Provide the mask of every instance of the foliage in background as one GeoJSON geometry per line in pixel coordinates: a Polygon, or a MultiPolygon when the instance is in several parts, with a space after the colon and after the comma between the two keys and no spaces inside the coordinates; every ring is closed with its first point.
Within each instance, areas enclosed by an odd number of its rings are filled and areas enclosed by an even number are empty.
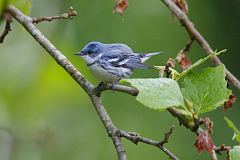
{"type": "Polygon", "coordinates": [[[19,9],[25,14],[28,15],[30,14],[31,4],[31,0],[0,0],[0,15],[1,15],[4,8],[8,5],[14,5],[19,9]]]}
{"type": "MultiPolygon", "coordinates": [[[[224,117],[225,120],[229,128],[231,128],[234,132],[233,138],[231,139],[238,141],[236,142],[240,143],[240,132],[239,130],[231,120],[226,117],[224,117]]],[[[236,146],[232,146],[234,147],[229,151],[230,159],[231,160],[239,160],[240,158],[240,145],[236,146]]]]}
{"type": "Polygon", "coordinates": [[[234,132],[233,138],[231,139],[235,140],[240,143],[240,131],[239,130],[231,120],[226,117],[224,117],[225,120],[229,128],[231,128],[234,132]]]}
{"type": "MultiPolygon", "coordinates": [[[[0,86],[0,124],[11,129],[17,138],[14,156],[19,160],[48,159],[87,159],[91,160],[100,159],[114,159],[116,156],[99,120],[92,108],[87,97],[72,81],[48,56],[42,54],[43,50],[26,34],[13,26],[13,30],[0,50],[0,71],[1,75],[0,86]],[[95,136],[94,132],[98,132],[98,137],[95,136]],[[90,136],[93,141],[88,141],[90,136]]],[[[57,0],[50,1],[46,0],[33,0],[33,15],[43,16],[52,15],[64,12],[71,5],[80,12],[74,20],[67,23],[59,21],[50,24],[46,23],[38,26],[43,32],[81,71],[88,79],[96,84],[98,83],[91,75],[82,61],[72,55],[88,42],[94,40],[110,43],[115,42],[126,43],[138,52],[163,51],[167,54],[149,60],[149,64],[164,64],[167,58],[173,56],[182,48],[186,41],[186,34],[178,23],[170,21],[169,11],[157,0],[149,0],[146,5],[146,1],[132,1],[123,19],[112,13],[113,4],[109,0],[97,1],[71,0],[67,1],[57,0]]],[[[229,48],[229,54],[223,56],[226,66],[238,74],[238,56],[239,46],[237,40],[239,36],[239,25],[236,19],[240,14],[237,0],[229,1],[206,1],[189,1],[191,19],[195,21],[197,26],[207,37],[215,48],[229,48]],[[204,12],[207,17],[202,15],[202,8],[205,8],[204,12]],[[221,25],[224,17],[225,24],[221,25]]],[[[162,135],[165,129],[173,124],[178,124],[177,120],[169,117],[169,113],[159,113],[148,110],[128,96],[118,93],[106,92],[102,97],[115,123],[124,128],[133,129],[142,134],[159,139],[159,135],[162,135]]],[[[193,134],[188,132],[182,127],[175,127],[178,134],[174,134],[173,139],[168,145],[175,153],[187,160],[196,159],[208,159],[207,154],[198,155],[190,139],[194,139],[193,134]]],[[[214,139],[216,144],[223,143],[232,145],[231,134],[221,122],[224,113],[221,109],[205,113],[219,123],[214,124],[214,139]]],[[[167,159],[163,154],[150,147],[143,145],[140,148],[126,142],[126,147],[130,159],[146,159],[150,158],[155,159],[161,157],[167,159]]],[[[202,52],[197,45],[192,46],[190,57],[193,61],[202,57],[202,52]]],[[[153,77],[157,75],[156,71],[135,71],[133,77],[153,77]]],[[[9,152],[3,150],[10,143],[4,142],[5,132],[1,131],[0,159],[9,152]]],[[[239,103],[225,114],[230,114],[233,120],[238,121],[239,112],[239,103]]]]}

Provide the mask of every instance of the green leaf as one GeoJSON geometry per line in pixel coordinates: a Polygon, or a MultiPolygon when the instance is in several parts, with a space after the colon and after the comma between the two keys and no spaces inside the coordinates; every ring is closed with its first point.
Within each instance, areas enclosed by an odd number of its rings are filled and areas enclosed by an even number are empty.
{"type": "Polygon", "coordinates": [[[167,108],[170,107],[177,107],[184,106],[184,100],[178,84],[177,82],[171,79],[167,78],[156,78],[152,79],[126,79],[122,81],[128,82],[132,85],[130,86],[136,87],[139,91],[139,93],[136,99],[143,104],[148,107],[152,109],[158,110],[162,110],[167,108]]]}
{"type": "Polygon", "coordinates": [[[220,106],[224,104],[225,101],[227,101],[231,92],[227,87],[227,82],[225,79],[225,69],[224,65],[219,65],[219,66],[211,68],[207,68],[199,72],[190,72],[185,76],[183,81],[182,84],[182,92],[184,96],[185,99],[193,104],[193,107],[196,114],[201,113],[208,112],[215,109],[220,106]]]}
{"type": "Polygon", "coordinates": [[[224,117],[225,121],[226,121],[228,126],[229,126],[229,128],[233,129],[234,133],[233,140],[236,139],[237,142],[240,142],[240,132],[231,120],[226,117],[224,117]]]}
{"type": "Polygon", "coordinates": [[[229,150],[230,160],[240,160],[240,146],[234,146],[232,150],[231,148],[230,152],[229,150]]]}

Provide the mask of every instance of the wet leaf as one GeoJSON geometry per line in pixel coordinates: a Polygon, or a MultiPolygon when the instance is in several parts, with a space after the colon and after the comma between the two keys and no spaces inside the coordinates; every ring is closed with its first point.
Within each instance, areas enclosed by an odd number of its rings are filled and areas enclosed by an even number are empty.
{"type": "Polygon", "coordinates": [[[117,0],[116,3],[115,7],[114,8],[114,12],[116,12],[120,14],[120,15],[124,15],[123,14],[125,10],[128,6],[128,0],[117,0]]]}
{"type": "Polygon", "coordinates": [[[196,114],[207,112],[211,111],[224,104],[224,102],[229,99],[228,98],[231,92],[227,87],[227,83],[225,79],[225,69],[224,65],[220,65],[220,66],[209,68],[207,68],[199,72],[189,72],[184,78],[181,89],[185,99],[186,99],[193,104],[193,107],[196,114]]]}
{"type": "Polygon", "coordinates": [[[213,149],[215,145],[214,144],[211,137],[210,133],[206,130],[203,132],[201,132],[197,135],[196,140],[194,145],[198,150],[199,154],[200,153],[205,150],[209,153],[211,153],[211,152],[213,149]]]}
{"type": "Polygon", "coordinates": [[[139,93],[136,99],[143,104],[148,107],[152,109],[158,110],[162,110],[167,108],[170,107],[179,107],[184,106],[184,102],[183,97],[177,82],[171,79],[167,78],[154,78],[150,79],[125,79],[121,81],[128,82],[132,85],[130,86],[136,87],[139,91],[139,93]]]}

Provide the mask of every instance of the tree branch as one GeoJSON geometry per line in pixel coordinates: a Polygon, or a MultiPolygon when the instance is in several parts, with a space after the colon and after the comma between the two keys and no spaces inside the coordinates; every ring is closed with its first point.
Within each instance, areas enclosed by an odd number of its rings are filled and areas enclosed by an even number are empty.
{"type": "Polygon", "coordinates": [[[169,131],[164,134],[165,135],[163,140],[159,142],[159,145],[163,145],[162,146],[166,143],[168,143],[168,141],[174,130],[175,126],[172,126],[169,131]]]}
{"type": "MultiPolygon", "coordinates": [[[[114,91],[118,91],[121,92],[126,93],[133,96],[137,96],[139,92],[138,89],[132,87],[116,84],[114,86],[114,91]]],[[[106,84],[102,84],[98,85],[95,89],[96,90],[96,94],[99,94],[99,96],[101,92],[108,90],[112,90],[113,86],[112,86],[113,84],[108,83],[106,84]]]]}
{"type": "Polygon", "coordinates": [[[230,160],[229,150],[230,152],[231,148],[230,146],[227,146],[223,144],[222,145],[218,147],[214,147],[216,148],[214,149],[217,154],[221,155],[221,152],[225,151],[227,155],[227,160],[230,160]]]}
{"type": "MultiPolygon", "coordinates": [[[[167,110],[175,117],[179,119],[180,125],[182,124],[183,125],[187,128],[189,129],[197,135],[204,131],[200,126],[202,123],[203,125],[203,119],[199,118],[194,120],[194,123],[189,123],[188,120],[184,114],[182,113],[177,109],[173,107],[169,107],[167,110]]],[[[215,149],[212,149],[210,154],[209,152],[209,154],[211,158],[211,160],[217,160],[217,157],[215,149]]]]}
{"type": "Polygon", "coordinates": [[[3,43],[4,40],[7,35],[11,30],[11,25],[10,25],[12,21],[12,17],[9,13],[5,12],[3,16],[6,22],[5,23],[5,28],[3,32],[0,36],[0,43],[3,43]]]}
{"type": "Polygon", "coordinates": [[[194,123],[189,123],[187,117],[186,119],[186,115],[185,115],[177,109],[173,107],[170,107],[167,109],[170,114],[174,117],[176,117],[179,121],[180,125],[182,125],[191,130],[191,131],[196,133],[200,125],[203,124],[203,120],[201,118],[197,119],[196,119],[194,123]]]}
{"type": "Polygon", "coordinates": [[[73,7],[70,7],[67,13],[63,13],[63,14],[57,16],[53,16],[45,17],[46,16],[40,17],[33,17],[32,19],[32,23],[37,23],[45,21],[49,21],[49,22],[56,19],[71,19],[75,16],[77,16],[77,12],[75,11],[73,7]]]}
{"type": "Polygon", "coordinates": [[[64,68],[67,73],[82,87],[89,96],[94,106],[110,137],[111,137],[116,149],[118,155],[118,159],[121,160],[127,160],[125,152],[120,138],[116,135],[116,131],[117,129],[112,122],[106,111],[99,98],[95,95],[94,94],[94,86],[87,81],[84,77],[70,62],[49,40],[33,25],[31,18],[23,14],[23,13],[13,6],[10,6],[6,8],[8,9],[8,10],[16,20],[24,26],[24,27],[33,37],[53,58],[60,66],[64,68]]]}
{"type": "MultiPolygon", "coordinates": [[[[121,137],[130,138],[129,140],[136,136],[131,135],[127,132],[119,129],[114,125],[109,116],[98,95],[101,91],[109,90],[113,87],[107,85],[100,89],[95,87],[89,82],[83,76],[70,62],[50,41],[34,26],[32,18],[25,15],[23,13],[13,6],[8,6],[7,9],[10,14],[20,23],[24,26],[24,27],[33,37],[52,57],[77,83],[81,86],[88,95],[92,102],[98,115],[102,122],[108,134],[111,138],[113,142],[118,155],[118,160],[127,160],[126,154],[123,146],[121,142],[121,137]]],[[[178,160],[178,158],[172,153],[163,146],[164,143],[160,143],[143,137],[137,137],[138,141],[140,141],[144,143],[153,145],[157,146],[166,154],[173,160],[178,160]]],[[[136,96],[138,94],[138,90],[134,88],[120,85],[117,85],[115,90],[126,93],[136,96]]],[[[165,140],[167,141],[171,133],[169,133],[167,138],[165,134],[165,140]]]]}
{"type": "Polygon", "coordinates": [[[137,146],[138,142],[143,142],[143,143],[151,145],[156,147],[162,150],[165,154],[169,156],[170,159],[175,160],[180,160],[177,157],[166,148],[163,145],[168,142],[168,140],[170,136],[173,132],[174,127],[172,127],[169,129],[171,130],[166,133],[165,132],[165,136],[163,140],[159,142],[153,140],[140,136],[140,134],[132,132],[128,132],[121,130],[119,130],[119,132],[120,136],[125,138],[129,140],[135,144],[136,144],[137,146]]]}
{"type": "Polygon", "coordinates": [[[102,103],[100,99],[97,95],[91,94],[89,95],[92,102],[95,107],[96,111],[97,111],[98,115],[100,118],[106,129],[109,136],[110,137],[111,137],[118,155],[118,159],[121,160],[127,160],[127,159],[124,148],[121,142],[121,140],[117,133],[118,130],[116,126],[115,127],[111,120],[102,103]]]}
{"type": "MultiPolygon", "coordinates": [[[[186,14],[171,0],[161,0],[172,12],[177,18],[185,28],[189,35],[191,37],[198,42],[198,43],[208,55],[212,54],[214,52],[207,41],[205,39],[200,33],[194,26],[192,22],[191,22],[186,14]]],[[[240,82],[226,67],[226,76],[229,82],[231,82],[236,88],[240,90],[240,82]]],[[[211,58],[211,59],[215,65],[219,65],[223,63],[221,61],[217,56],[215,56],[211,58]]]]}

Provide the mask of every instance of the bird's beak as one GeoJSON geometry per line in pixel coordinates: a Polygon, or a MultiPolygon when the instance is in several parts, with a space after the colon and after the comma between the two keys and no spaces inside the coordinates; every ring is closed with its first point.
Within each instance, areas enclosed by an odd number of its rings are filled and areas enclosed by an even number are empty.
{"type": "Polygon", "coordinates": [[[82,56],[87,55],[82,51],[79,52],[73,55],[75,55],[82,56]]]}

